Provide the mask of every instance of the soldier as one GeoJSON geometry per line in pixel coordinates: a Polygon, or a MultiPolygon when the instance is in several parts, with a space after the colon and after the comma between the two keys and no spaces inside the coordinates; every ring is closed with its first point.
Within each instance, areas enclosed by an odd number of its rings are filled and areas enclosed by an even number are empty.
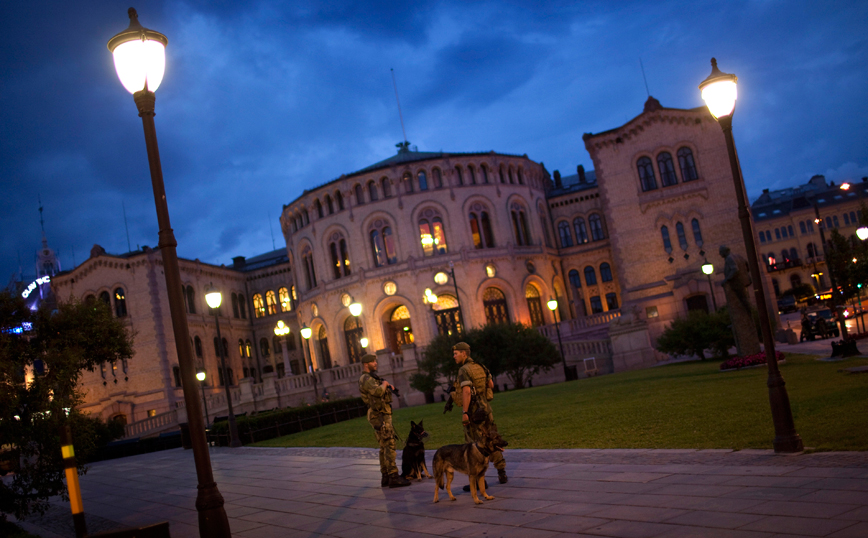
{"type": "MultiPolygon", "coordinates": [[[[482,441],[483,434],[482,430],[496,427],[489,402],[493,397],[493,391],[494,383],[488,370],[470,358],[470,346],[464,342],[459,342],[453,346],[453,358],[460,367],[456,382],[456,390],[453,394],[453,398],[463,408],[462,421],[466,443],[482,441]],[[487,418],[479,423],[472,422],[469,414],[470,402],[474,394],[477,401],[487,414],[487,418]]],[[[498,451],[491,454],[491,462],[497,470],[500,484],[508,483],[508,478],[505,470],[506,463],[502,453],[498,451]]]]}
{"type": "Polygon", "coordinates": [[[381,486],[393,488],[411,485],[409,481],[399,476],[396,464],[396,451],[395,434],[392,423],[392,387],[387,381],[380,379],[376,372],[377,368],[377,357],[372,354],[367,354],[362,357],[363,372],[359,380],[359,388],[363,401],[368,406],[367,419],[374,429],[380,448],[379,458],[382,477],[381,486]]]}

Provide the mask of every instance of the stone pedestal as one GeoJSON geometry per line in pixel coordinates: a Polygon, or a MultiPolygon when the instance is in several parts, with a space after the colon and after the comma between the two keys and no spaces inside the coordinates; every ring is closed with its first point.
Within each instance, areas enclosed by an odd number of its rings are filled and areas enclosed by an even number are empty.
{"type": "Polygon", "coordinates": [[[609,335],[612,346],[612,357],[614,372],[618,372],[649,367],[657,363],[657,355],[652,345],[646,321],[640,318],[638,309],[634,307],[634,309],[611,321],[609,325],[609,335]]]}

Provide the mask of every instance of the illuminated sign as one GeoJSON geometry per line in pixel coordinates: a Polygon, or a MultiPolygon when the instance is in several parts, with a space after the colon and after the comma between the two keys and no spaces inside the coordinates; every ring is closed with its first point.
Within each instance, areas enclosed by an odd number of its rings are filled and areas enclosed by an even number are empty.
{"type": "Polygon", "coordinates": [[[28,285],[26,289],[22,293],[22,297],[26,299],[38,286],[46,283],[50,282],[50,276],[47,275],[37,279],[33,282],[28,285]]]}

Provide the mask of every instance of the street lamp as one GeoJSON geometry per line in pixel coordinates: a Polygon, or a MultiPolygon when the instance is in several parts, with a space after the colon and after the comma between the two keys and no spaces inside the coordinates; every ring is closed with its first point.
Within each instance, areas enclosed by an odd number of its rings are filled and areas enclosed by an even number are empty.
{"type": "Polygon", "coordinates": [[[284,337],[284,344],[282,347],[282,352],[285,372],[292,373],[289,362],[288,347],[288,341],[290,332],[290,328],[281,320],[279,320],[274,330],[275,335],[284,337]]]}
{"type": "Polygon", "coordinates": [[[701,268],[703,273],[707,275],[713,306],[715,313],[717,310],[716,299],[715,297],[713,285],[711,277],[714,271],[713,265],[706,259],[704,263],[701,268]]]}
{"type": "Polygon", "coordinates": [[[780,373],[776,357],[762,277],[759,266],[751,216],[748,209],[745,189],[732,133],[732,117],[737,97],[737,76],[724,73],[718,69],[716,59],[711,58],[712,72],[699,86],[702,96],[710,112],[721,126],[726,142],[738,206],[738,211],[760,322],[768,367],[768,378],[767,383],[772,414],[776,435],[773,443],[775,452],[799,452],[803,450],[803,443],[795,428],[789,400],[784,381],[780,373]]]}
{"type": "Polygon", "coordinates": [[[313,376],[314,394],[314,402],[316,403],[319,396],[316,372],[314,371],[311,351],[309,341],[312,335],[312,329],[303,323],[300,333],[306,344],[309,363],[309,373],[313,376]]]}
{"type": "Polygon", "coordinates": [[[551,298],[546,302],[547,306],[552,312],[554,317],[560,351],[562,358],[563,371],[565,376],[565,380],[570,380],[568,373],[559,327],[559,322],[557,315],[558,302],[555,298],[551,298]]]}
{"type": "Polygon", "coordinates": [[[231,533],[223,499],[214,480],[207,444],[204,421],[198,401],[193,360],[176,249],[177,244],[170,222],[154,122],[155,91],[162,80],[165,66],[165,48],[168,40],[163,34],[142,27],[138,21],[136,11],[131,7],[128,11],[130,22],[129,28],[112,37],[108,43],[121,82],[133,95],[143,125],[159,228],[159,247],[163,262],[172,323],[198,482],[196,505],[198,513],[200,536],[204,538],[230,538],[231,533]]]}
{"type": "Polygon", "coordinates": [[[205,386],[204,382],[206,378],[206,373],[204,369],[200,369],[196,374],[196,377],[200,383],[200,385],[202,392],[202,397],[204,409],[205,416],[205,420],[206,426],[210,421],[208,414],[207,404],[205,390],[205,386]]]}
{"type": "Polygon", "coordinates": [[[218,358],[220,359],[224,382],[224,386],[228,409],[228,422],[230,433],[230,447],[241,447],[242,445],[239,436],[231,399],[231,395],[229,387],[230,383],[230,378],[226,367],[225,356],[219,324],[219,308],[222,302],[222,294],[216,288],[209,284],[205,294],[206,302],[214,314],[217,336],[217,346],[218,358]]]}
{"type": "Polygon", "coordinates": [[[357,318],[359,317],[362,312],[362,307],[361,303],[359,303],[351,299],[353,301],[349,306],[349,310],[351,314],[352,315],[357,318]]]}
{"type": "Polygon", "coordinates": [[[811,201],[815,212],[815,218],[814,222],[818,225],[821,239],[821,243],[824,259],[829,272],[829,278],[831,285],[831,293],[832,309],[839,324],[841,333],[842,339],[847,340],[847,334],[846,323],[837,307],[838,303],[838,289],[834,272],[829,260],[827,245],[824,230],[825,228],[823,219],[820,216],[819,209],[816,197],[812,197],[811,201]]]}

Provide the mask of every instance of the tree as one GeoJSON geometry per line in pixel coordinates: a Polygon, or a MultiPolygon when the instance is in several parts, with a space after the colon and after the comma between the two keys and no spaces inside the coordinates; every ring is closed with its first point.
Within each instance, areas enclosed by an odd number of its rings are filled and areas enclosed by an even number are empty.
{"type": "Polygon", "coordinates": [[[91,371],[101,363],[111,363],[132,358],[132,337],[122,321],[113,318],[108,306],[98,301],[83,303],[74,300],[59,304],[56,312],[43,308],[31,313],[20,298],[4,291],[0,295],[0,437],[8,452],[21,463],[12,478],[0,482],[0,518],[12,513],[20,520],[32,514],[43,514],[48,507],[47,498],[61,494],[66,499],[59,435],[60,426],[71,426],[80,475],[84,474],[87,457],[96,447],[101,437],[108,435],[99,424],[75,408],[84,400],[78,385],[84,368],[91,371]]]}
{"type": "Polygon", "coordinates": [[[676,318],[657,339],[656,348],[660,352],[676,355],[695,355],[705,360],[705,350],[712,350],[716,357],[723,358],[728,357],[728,348],[735,345],[729,314],[727,308],[722,308],[717,312],[710,314],[704,311],[690,311],[686,317],[676,318]]]}
{"type": "Polygon", "coordinates": [[[797,302],[801,302],[815,295],[816,291],[812,285],[807,283],[801,283],[783,292],[780,296],[793,296],[797,302]]]}

